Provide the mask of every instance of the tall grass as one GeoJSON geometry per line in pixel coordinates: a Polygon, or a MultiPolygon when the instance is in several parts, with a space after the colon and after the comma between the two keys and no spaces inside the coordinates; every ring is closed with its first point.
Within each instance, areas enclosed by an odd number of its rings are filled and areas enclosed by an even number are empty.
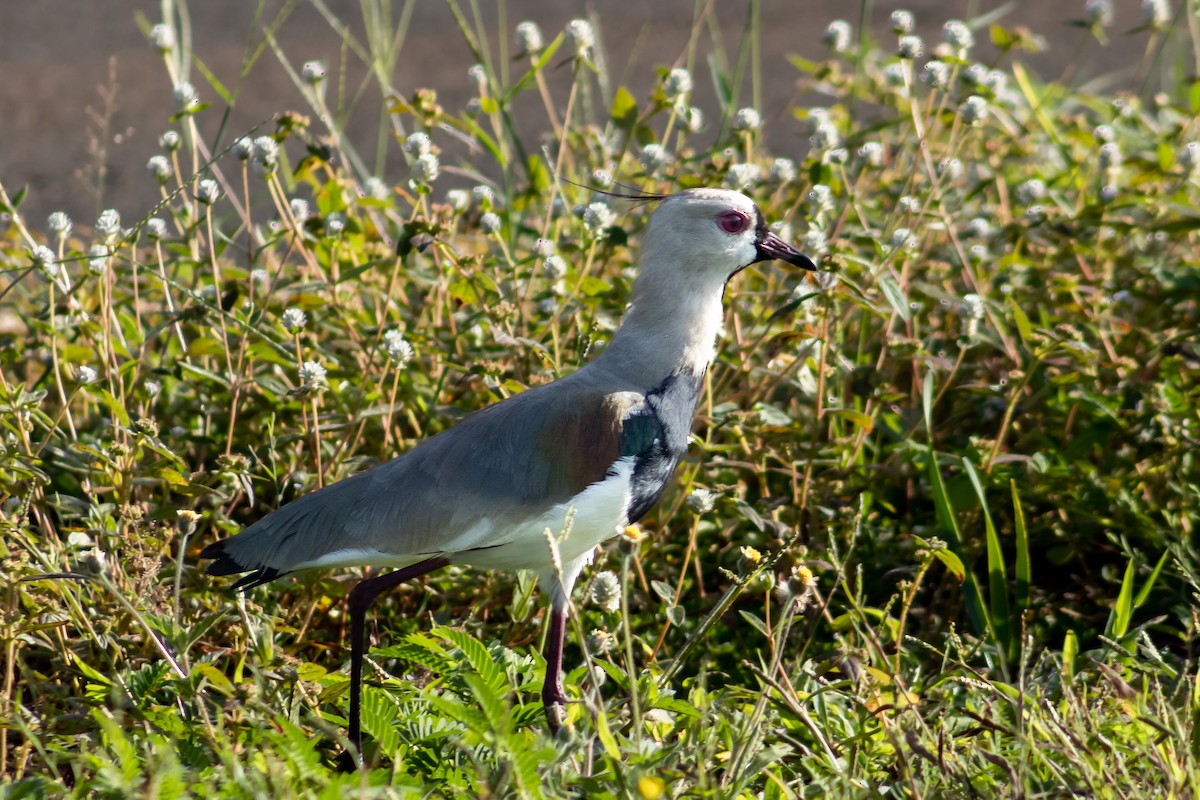
{"type": "MultiPolygon", "coordinates": [[[[1038,37],[994,23],[946,27],[942,43],[871,38],[831,25],[825,58],[768,63],[755,45],[762,26],[753,3],[739,42],[705,41],[706,9],[699,7],[687,74],[666,70],[646,97],[620,85],[602,57],[603,16],[565,31],[493,35],[476,4],[449,3],[474,57],[477,95],[466,109],[443,108],[430,90],[397,94],[390,81],[413,6],[364,1],[365,41],[313,0],[381,100],[376,153],[357,153],[342,120],[363,91],[342,81],[346,65],[292,64],[265,17],[245,69],[269,53],[287,65],[312,115],[283,114],[245,140],[226,129],[206,140],[197,122],[238,101],[191,53],[185,5],[166,2],[163,26],[144,26],[177,90],[178,112],[146,179],[161,181],[162,204],[85,227],[54,217],[43,229],[18,214],[24,192],[3,186],[0,499],[3,585],[0,757],[5,797],[347,796],[1191,797],[1200,781],[1200,692],[1193,655],[1197,633],[1197,257],[1200,88],[1188,76],[1192,16],[1150,21],[1138,91],[1105,95],[1037,79],[1020,61],[1038,37]],[[806,279],[770,266],[738,276],[690,455],[657,511],[599,555],[596,585],[576,594],[568,653],[569,732],[551,739],[541,721],[543,615],[530,579],[451,568],[378,604],[363,716],[370,769],[346,776],[333,769],[344,740],[344,575],[306,574],[238,596],[198,568],[198,550],[296,496],[385,460],[489,403],[574,370],[606,342],[628,300],[646,208],[593,193],[614,180],[655,193],[716,184],[748,191],[771,222],[824,266],[806,279]],[[826,98],[819,106],[769,110],[745,105],[776,79],[826,98]],[[805,133],[806,146],[779,155],[768,150],[763,123],[805,133]],[[700,122],[689,83],[715,84],[719,103],[700,122]],[[968,39],[987,36],[1001,55],[981,65],[968,39]],[[390,185],[377,176],[401,158],[411,177],[390,185]]],[[[1106,21],[1098,14],[1081,22],[1081,47],[1095,47],[1106,21]]]]}

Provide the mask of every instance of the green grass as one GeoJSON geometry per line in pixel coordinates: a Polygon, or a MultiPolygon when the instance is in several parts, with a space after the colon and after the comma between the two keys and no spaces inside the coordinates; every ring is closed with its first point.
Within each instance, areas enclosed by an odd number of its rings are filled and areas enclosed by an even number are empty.
{"type": "MultiPolygon", "coordinates": [[[[894,41],[856,43],[819,61],[761,62],[754,4],[740,42],[714,41],[709,75],[693,51],[694,81],[714,80],[719,102],[698,134],[662,79],[650,96],[635,96],[563,34],[515,60],[505,31],[496,52],[475,10],[451,6],[482,67],[471,109],[443,109],[431,93],[379,97],[379,152],[358,154],[336,121],[362,90],[292,70],[312,117],[283,116],[271,125],[278,161],[264,170],[262,145],[240,160],[230,132],[203,141],[195,123],[237,98],[191,60],[201,101],[176,115],[179,149],[164,151],[161,224],[124,208],[124,230],[54,232],[16,216],[24,192],[4,186],[0,254],[6,332],[0,335],[0,501],[3,665],[0,740],[3,797],[583,796],[592,797],[1191,797],[1200,781],[1200,684],[1197,680],[1198,361],[1200,137],[1190,21],[1130,32],[1148,43],[1135,88],[1117,96],[1041,81],[1020,63],[1031,36],[977,25],[1002,51],[997,63],[976,68],[969,52],[944,53],[945,87],[917,80],[929,56],[901,62],[894,41]],[[593,203],[597,169],[651,192],[714,184],[740,186],[828,271],[806,278],[769,264],[738,276],[690,454],[658,510],[596,560],[622,578],[616,612],[577,592],[567,656],[571,731],[551,739],[540,711],[542,611],[530,579],[449,568],[378,603],[364,712],[369,771],[348,776],[333,770],[344,741],[347,575],[306,574],[238,596],[196,562],[199,550],[296,496],[387,459],[487,404],[575,369],[606,341],[627,302],[648,207],[613,200],[611,224],[593,231],[573,209],[593,203]],[[769,123],[813,135],[790,176],[740,110],[771,80],[798,81],[828,108],[758,109],[769,123]],[[380,187],[370,174],[419,155],[400,146],[414,132],[428,132],[436,149],[467,138],[470,154],[443,158],[439,177],[380,187]],[[196,200],[200,180],[216,180],[215,203],[196,200]],[[649,143],[665,146],[671,162],[651,166],[649,143]],[[471,195],[472,176],[491,176],[491,193],[471,195]]],[[[408,19],[367,1],[368,38],[343,33],[346,57],[387,78],[408,19]]],[[[168,74],[183,80],[191,53],[165,48],[168,74]]],[[[272,38],[246,60],[286,56],[272,38]]],[[[1103,31],[1081,26],[1080,52],[1103,31]]]]}

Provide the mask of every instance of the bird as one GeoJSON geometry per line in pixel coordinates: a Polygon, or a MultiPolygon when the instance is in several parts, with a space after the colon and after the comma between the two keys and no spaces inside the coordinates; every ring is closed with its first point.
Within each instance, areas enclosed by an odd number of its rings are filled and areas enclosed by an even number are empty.
{"type": "Polygon", "coordinates": [[[532,570],[549,602],[542,697],[549,731],[554,735],[566,721],[567,698],[562,681],[563,648],[571,588],[600,545],[642,518],[658,502],[684,454],[724,316],[723,299],[728,281],[751,264],[776,259],[812,272],[818,267],[806,256],[772,232],[751,197],[726,189],[695,188],[668,195],[636,196],[657,202],[644,234],[638,272],[622,323],[598,356],[574,372],[486,407],[392,460],[295,499],[231,537],[209,544],[201,554],[213,576],[244,574],[233,587],[244,590],[305,569],[390,566],[395,570],[360,581],[348,594],[351,651],[348,739],[358,759],[366,614],[376,597],[392,588],[451,563],[507,571],[532,570]]]}

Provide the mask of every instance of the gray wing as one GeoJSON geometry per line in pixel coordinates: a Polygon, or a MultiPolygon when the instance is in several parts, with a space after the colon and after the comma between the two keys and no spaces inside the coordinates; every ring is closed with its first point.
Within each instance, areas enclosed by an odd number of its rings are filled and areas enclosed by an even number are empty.
{"type": "Polygon", "coordinates": [[[216,559],[207,571],[217,575],[253,572],[239,581],[239,587],[266,582],[288,572],[309,567],[378,563],[396,566],[500,542],[506,530],[538,518],[553,506],[568,501],[588,486],[599,481],[622,454],[626,420],[646,407],[645,398],[637,392],[607,393],[586,388],[581,382],[566,380],[533,389],[485,409],[390,462],[303,496],[248,527],[240,534],[207,547],[200,557],[216,559]]]}

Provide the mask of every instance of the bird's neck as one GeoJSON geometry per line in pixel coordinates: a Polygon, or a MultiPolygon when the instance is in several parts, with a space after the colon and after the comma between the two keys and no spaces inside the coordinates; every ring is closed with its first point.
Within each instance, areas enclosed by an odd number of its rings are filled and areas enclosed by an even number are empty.
{"type": "Polygon", "coordinates": [[[680,372],[689,372],[696,375],[702,375],[714,357],[715,340],[723,324],[722,286],[709,287],[706,292],[692,285],[683,291],[658,291],[654,285],[635,285],[634,300],[615,336],[596,362],[645,388],[657,386],[663,379],[680,372]]]}

